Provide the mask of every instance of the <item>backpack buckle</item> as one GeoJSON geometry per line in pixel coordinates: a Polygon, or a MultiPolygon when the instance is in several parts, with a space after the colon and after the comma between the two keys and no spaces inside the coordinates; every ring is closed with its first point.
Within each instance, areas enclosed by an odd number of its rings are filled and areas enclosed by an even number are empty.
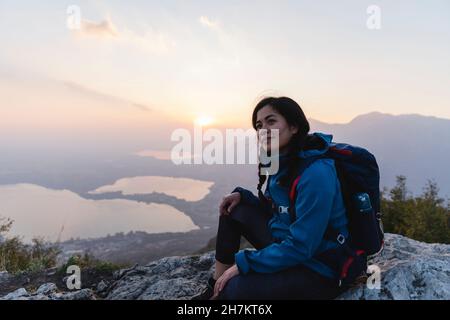
{"type": "Polygon", "coordinates": [[[281,213],[289,213],[289,207],[287,206],[278,206],[278,212],[281,213]]]}
{"type": "Polygon", "coordinates": [[[339,244],[343,245],[345,242],[345,237],[341,234],[339,234],[336,239],[339,244]]]}

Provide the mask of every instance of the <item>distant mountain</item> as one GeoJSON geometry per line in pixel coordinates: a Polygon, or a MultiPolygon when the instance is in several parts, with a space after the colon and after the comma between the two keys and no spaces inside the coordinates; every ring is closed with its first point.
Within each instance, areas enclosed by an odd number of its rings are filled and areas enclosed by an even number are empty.
{"type": "MultiPolygon", "coordinates": [[[[85,199],[96,200],[126,199],[132,201],[167,204],[186,214],[201,230],[197,233],[189,233],[183,238],[179,234],[167,235],[161,238],[146,237],[136,240],[134,236],[126,238],[116,251],[110,251],[107,255],[119,257],[119,252],[124,253],[123,257],[132,260],[142,255],[138,250],[131,252],[135,240],[145,243],[154,243],[151,254],[145,257],[147,260],[180,253],[179,249],[194,252],[199,250],[213,237],[217,227],[218,217],[218,206],[222,198],[237,186],[241,186],[256,193],[257,178],[257,168],[256,164],[240,165],[175,165],[169,160],[163,160],[152,157],[139,156],[134,153],[125,153],[121,150],[106,152],[100,148],[96,152],[77,149],[67,152],[57,151],[49,152],[36,146],[30,149],[22,149],[18,152],[5,152],[0,160],[0,185],[24,183],[34,184],[51,189],[60,190],[66,189],[76,193],[85,199]],[[165,176],[197,179],[214,182],[209,194],[200,201],[189,202],[167,195],[158,193],[133,195],[124,195],[119,192],[94,195],[88,193],[102,186],[112,184],[119,179],[140,176],[165,176]],[[167,242],[172,237],[178,241],[167,242]]],[[[450,162],[450,120],[418,115],[392,115],[374,112],[358,116],[347,124],[330,124],[310,119],[311,132],[317,131],[332,134],[334,141],[358,145],[368,148],[376,157],[381,168],[381,187],[393,187],[396,175],[406,175],[408,187],[414,194],[420,194],[428,179],[434,179],[441,189],[440,196],[450,197],[450,172],[447,167],[450,162]]],[[[76,250],[86,247],[101,253],[110,239],[100,239],[88,245],[81,242],[70,243],[69,250],[76,250]]],[[[12,214],[3,210],[0,215],[8,217],[12,214]]]]}
{"type": "Polygon", "coordinates": [[[439,184],[441,197],[450,197],[450,120],[429,116],[424,116],[416,114],[394,115],[377,112],[357,116],[347,124],[329,124],[309,118],[312,132],[316,131],[333,134],[333,141],[359,145],[368,149],[376,156],[381,172],[381,185],[391,187],[395,184],[395,176],[401,174],[406,176],[409,189],[415,194],[421,193],[427,179],[433,179],[439,184]]]}

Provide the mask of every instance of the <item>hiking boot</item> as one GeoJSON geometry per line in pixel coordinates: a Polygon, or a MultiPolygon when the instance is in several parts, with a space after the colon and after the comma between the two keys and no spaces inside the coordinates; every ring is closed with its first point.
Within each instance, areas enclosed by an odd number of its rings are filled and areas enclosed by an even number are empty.
{"type": "Polygon", "coordinates": [[[212,276],[208,280],[207,285],[203,290],[202,292],[192,297],[191,300],[209,300],[214,294],[214,288],[216,280],[214,280],[212,276]]]}

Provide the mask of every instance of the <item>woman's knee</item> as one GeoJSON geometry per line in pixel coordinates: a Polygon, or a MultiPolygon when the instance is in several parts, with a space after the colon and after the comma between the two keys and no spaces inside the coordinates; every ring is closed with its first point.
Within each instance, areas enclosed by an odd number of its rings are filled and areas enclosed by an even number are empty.
{"type": "Polygon", "coordinates": [[[227,217],[231,218],[232,220],[237,221],[244,224],[251,221],[252,212],[253,214],[257,208],[256,206],[242,203],[239,203],[232,209],[230,213],[227,217]]]}

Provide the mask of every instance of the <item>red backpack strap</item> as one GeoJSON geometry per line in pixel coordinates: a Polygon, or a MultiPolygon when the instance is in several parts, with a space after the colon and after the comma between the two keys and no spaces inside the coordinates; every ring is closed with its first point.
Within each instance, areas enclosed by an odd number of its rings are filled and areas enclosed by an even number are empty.
{"type": "Polygon", "coordinates": [[[289,198],[291,202],[295,202],[296,188],[300,180],[301,176],[299,175],[293,182],[290,188],[289,198]]]}
{"type": "Polygon", "coordinates": [[[289,211],[291,223],[292,223],[296,220],[295,205],[296,193],[296,189],[301,177],[301,175],[298,175],[291,185],[289,195],[289,211]]]}
{"type": "Polygon", "coordinates": [[[316,155],[318,156],[313,156],[303,160],[299,168],[299,174],[296,178],[292,183],[290,188],[289,197],[289,212],[291,219],[291,223],[293,223],[296,219],[295,205],[297,184],[298,185],[299,184],[302,173],[316,160],[320,158],[324,158],[327,156],[325,155],[316,155]]]}

